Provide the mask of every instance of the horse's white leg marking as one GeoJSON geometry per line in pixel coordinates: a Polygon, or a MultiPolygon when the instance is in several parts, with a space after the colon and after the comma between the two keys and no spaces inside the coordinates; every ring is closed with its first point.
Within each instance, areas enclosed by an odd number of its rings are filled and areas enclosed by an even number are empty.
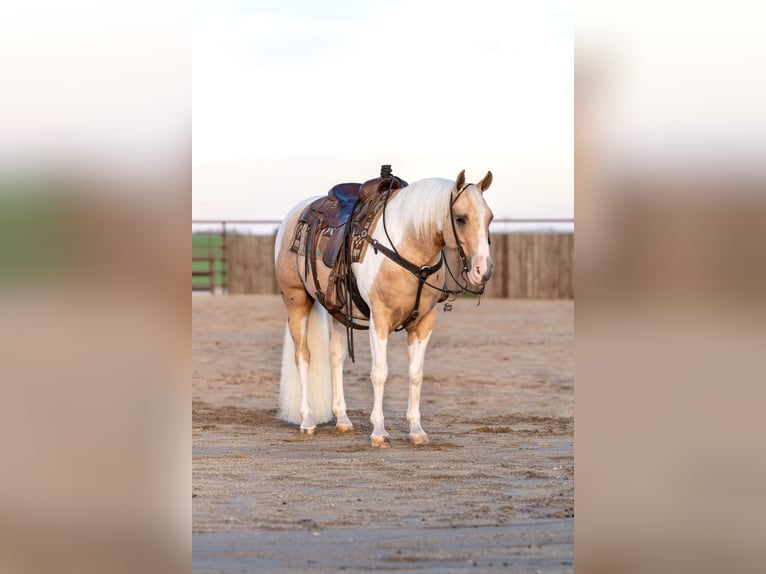
{"type": "Polygon", "coordinates": [[[346,355],[347,341],[347,337],[345,327],[337,321],[332,320],[332,330],[330,344],[330,355],[332,374],[333,398],[332,410],[336,418],[336,430],[339,432],[345,432],[351,430],[353,426],[347,415],[344,395],[343,382],[343,366],[346,355]]]}
{"type": "Polygon", "coordinates": [[[371,377],[373,388],[373,408],[370,419],[373,425],[373,430],[371,436],[371,446],[376,447],[390,447],[390,438],[384,427],[383,404],[383,394],[385,382],[387,378],[387,335],[383,336],[375,329],[374,316],[370,320],[370,339],[372,360],[371,377]]]}
{"type": "Polygon", "coordinates": [[[426,350],[432,331],[428,331],[424,339],[420,339],[417,333],[413,333],[408,344],[409,357],[410,361],[409,368],[409,377],[410,381],[407,417],[410,424],[410,439],[413,444],[423,444],[428,443],[428,438],[420,424],[420,394],[423,377],[423,368],[426,350]]]}
{"type": "Polygon", "coordinates": [[[308,385],[308,372],[310,356],[308,351],[307,338],[308,312],[299,321],[298,325],[290,325],[295,344],[296,354],[295,358],[299,373],[301,392],[301,405],[300,412],[302,419],[300,430],[302,434],[314,435],[316,427],[314,421],[309,398],[308,385]],[[297,327],[297,334],[295,331],[297,327]]]}

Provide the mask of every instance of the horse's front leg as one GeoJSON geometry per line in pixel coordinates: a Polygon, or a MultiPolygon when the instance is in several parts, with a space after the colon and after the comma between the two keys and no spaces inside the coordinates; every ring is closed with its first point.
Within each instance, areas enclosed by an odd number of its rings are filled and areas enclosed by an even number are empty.
{"type": "Polygon", "coordinates": [[[336,430],[340,433],[352,430],[353,426],[347,415],[343,384],[343,366],[346,355],[347,343],[346,327],[336,320],[332,320],[332,330],[330,344],[330,353],[333,395],[332,411],[336,418],[336,430]]]}
{"type": "Polygon", "coordinates": [[[375,325],[374,313],[370,321],[370,332],[371,355],[372,360],[371,377],[373,388],[373,408],[370,419],[373,426],[371,437],[371,447],[390,448],[390,438],[384,426],[383,405],[383,394],[385,382],[387,378],[387,343],[389,331],[384,325],[375,325]]]}
{"type": "Polygon", "coordinates": [[[436,316],[435,310],[433,310],[427,314],[415,325],[407,329],[408,334],[409,376],[410,383],[407,416],[410,426],[410,441],[414,444],[427,444],[429,440],[420,423],[420,395],[423,377],[423,368],[426,350],[432,331],[436,316]]]}

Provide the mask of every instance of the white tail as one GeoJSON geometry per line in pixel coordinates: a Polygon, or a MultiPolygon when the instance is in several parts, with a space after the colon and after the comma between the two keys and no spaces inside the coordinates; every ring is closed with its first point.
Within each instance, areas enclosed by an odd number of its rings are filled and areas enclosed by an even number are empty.
{"type": "MultiPolygon", "coordinates": [[[[320,424],[328,422],[332,419],[332,388],[329,349],[330,330],[327,311],[319,304],[315,302],[309,315],[307,336],[310,355],[309,370],[309,399],[315,423],[320,424]]],[[[301,397],[299,373],[295,361],[295,354],[293,340],[286,325],[283,347],[278,417],[290,423],[301,424],[302,420],[300,412],[301,397]]]]}

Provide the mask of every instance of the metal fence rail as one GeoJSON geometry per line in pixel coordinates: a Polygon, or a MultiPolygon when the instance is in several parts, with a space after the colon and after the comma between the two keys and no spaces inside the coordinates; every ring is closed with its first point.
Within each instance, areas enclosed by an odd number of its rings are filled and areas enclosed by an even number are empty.
{"type": "MultiPolygon", "coordinates": [[[[573,258],[574,246],[573,219],[497,219],[492,224],[492,255],[495,266],[495,275],[488,285],[486,293],[487,297],[553,299],[574,297],[574,271],[573,258]],[[519,232],[497,233],[504,226],[520,226],[519,232]],[[529,229],[525,231],[523,226],[541,226],[552,226],[546,230],[529,229]],[[556,231],[555,225],[564,229],[556,231]]],[[[279,290],[275,280],[273,254],[276,228],[281,221],[272,219],[204,220],[192,220],[192,290],[216,293],[230,293],[277,294],[279,290]]]]}

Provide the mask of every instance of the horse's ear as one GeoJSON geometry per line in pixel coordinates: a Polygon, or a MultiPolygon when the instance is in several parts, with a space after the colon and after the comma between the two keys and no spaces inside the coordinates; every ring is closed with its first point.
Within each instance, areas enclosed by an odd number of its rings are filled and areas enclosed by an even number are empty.
{"type": "Polygon", "coordinates": [[[465,183],[465,170],[463,170],[458,174],[455,186],[458,191],[460,191],[463,187],[465,183]]]}
{"type": "Polygon", "coordinates": [[[480,182],[476,184],[476,187],[482,192],[486,191],[490,186],[493,180],[493,176],[491,172],[492,171],[488,171],[486,175],[480,182]]]}

